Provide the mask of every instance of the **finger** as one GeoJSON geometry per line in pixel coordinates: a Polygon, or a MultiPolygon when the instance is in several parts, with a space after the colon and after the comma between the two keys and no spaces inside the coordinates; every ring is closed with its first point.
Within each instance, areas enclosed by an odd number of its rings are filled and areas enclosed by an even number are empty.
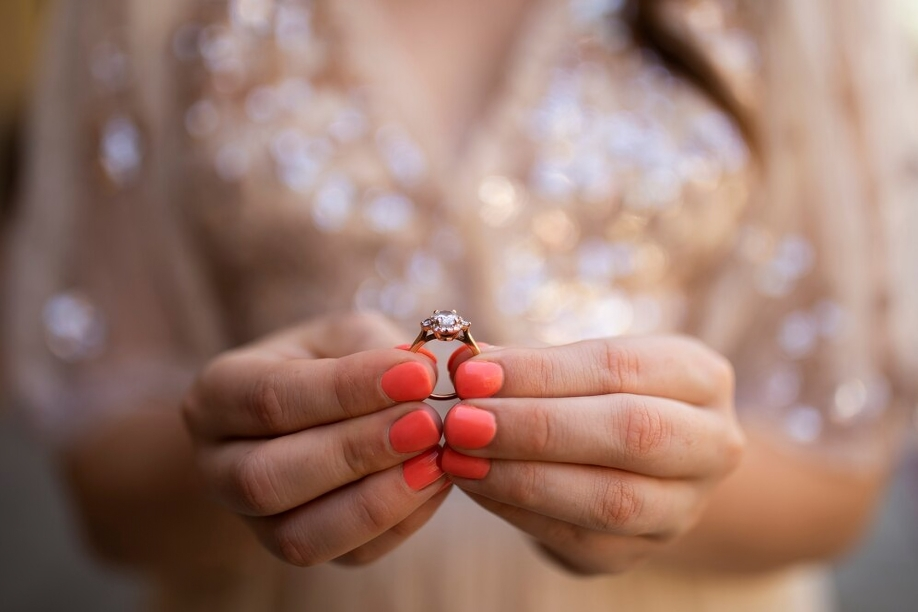
{"type": "Polygon", "coordinates": [[[521,348],[506,348],[473,358],[458,366],[455,377],[457,393],[461,398],[500,397],[566,397],[629,393],[673,398],[693,404],[729,406],[733,385],[733,373],[729,362],[697,341],[679,335],[589,340],[562,346],[535,349],[521,348]]]}
{"type": "MultiPolygon", "coordinates": [[[[468,345],[464,344],[451,353],[447,365],[447,369],[451,377],[455,377],[456,369],[460,365],[474,356],[471,349],[468,345]]],[[[482,342],[476,342],[482,354],[498,349],[498,347],[482,342]]]]}
{"type": "Polygon", "coordinates": [[[719,413],[702,410],[676,400],[623,393],[610,395],[557,399],[494,398],[463,401],[452,408],[446,417],[444,431],[447,445],[466,454],[478,457],[591,465],[616,468],[652,476],[670,478],[687,478],[726,473],[739,457],[742,450],[742,439],[719,413]]]}
{"type": "Polygon", "coordinates": [[[444,475],[437,466],[439,451],[434,450],[412,459],[404,465],[373,474],[358,482],[332,492],[310,503],[280,515],[248,519],[257,536],[270,551],[281,559],[298,566],[311,566],[337,558],[373,540],[403,521],[441,490],[444,475]]]}
{"type": "Polygon", "coordinates": [[[214,361],[199,378],[186,398],[183,411],[189,427],[198,437],[214,439],[230,437],[255,437],[274,436],[365,415],[399,403],[426,399],[436,383],[436,370],[433,363],[424,356],[397,349],[381,349],[352,354],[338,359],[290,359],[249,349],[229,353],[214,361]]]}
{"type": "Polygon", "coordinates": [[[242,515],[267,516],[282,513],[366,476],[403,463],[412,456],[436,446],[441,439],[441,420],[436,411],[423,403],[401,404],[380,412],[267,440],[245,440],[215,444],[202,448],[198,454],[199,467],[221,502],[242,515]]]}
{"type": "Polygon", "coordinates": [[[514,506],[496,501],[473,493],[468,493],[469,497],[481,506],[534,538],[545,553],[569,569],[581,573],[592,573],[615,574],[633,569],[644,561],[663,544],[663,540],[612,535],[590,530],[514,506]],[[561,552],[570,550],[573,545],[577,548],[568,555],[561,552]]]}
{"type": "Polygon", "coordinates": [[[456,485],[469,492],[595,531],[620,535],[662,537],[681,532],[697,515],[700,498],[699,487],[686,481],[657,479],[632,473],[598,467],[524,461],[490,460],[475,458],[470,462],[462,455],[447,447],[440,464],[456,485]]]}
{"type": "Polygon", "coordinates": [[[367,543],[335,559],[335,562],[345,565],[365,565],[378,559],[393,550],[423,526],[428,521],[447,498],[452,487],[452,482],[444,481],[439,492],[426,502],[406,519],[367,543]]]}
{"type": "Polygon", "coordinates": [[[292,328],[280,332],[258,343],[261,346],[279,351],[289,350],[290,346],[303,346],[312,358],[336,358],[363,351],[392,347],[404,341],[405,332],[397,326],[389,318],[377,313],[359,313],[351,312],[323,316],[292,328]]]}

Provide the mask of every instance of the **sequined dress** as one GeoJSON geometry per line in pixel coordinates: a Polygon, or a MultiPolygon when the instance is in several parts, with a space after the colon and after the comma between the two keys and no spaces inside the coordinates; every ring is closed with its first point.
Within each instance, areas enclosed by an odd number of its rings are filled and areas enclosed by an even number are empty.
{"type": "MultiPolygon", "coordinates": [[[[790,145],[759,136],[787,118],[770,116],[760,3],[719,0],[674,0],[655,3],[650,18],[660,41],[638,35],[628,3],[611,0],[544,0],[534,4],[506,66],[503,83],[458,164],[444,156],[391,46],[374,23],[372,8],[353,1],[68,2],[37,128],[37,158],[28,181],[28,209],[14,243],[15,343],[29,348],[15,366],[15,389],[42,429],[62,444],[144,397],[178,397],[197,368],[212,354],[314,315],[351,309],[380,311],[405,325],[407,341],[432,308],[457,308],[474,322],[477,338],[495,343],[558,344],[591,337],[667,332],[693,333],[730,357],[738,371],[738,406],[747,422],[793,452],[846,465],[872,461],[885,447],[899,371],[888,336],[901,322],[890,280],[870,275],[889,255],[879,247],[890,226],[855,176],[830,193],[799,178],[781,157],[790,145]],[[849,214],[829,218],[835,196],[849,214]],[[53,113],[63,99],[71,111],[53,113]]],[[[324,610],[816,610],[825,604],[821,570],[804,567],[762,577],[730,579],[694,573],[642,570],[618,578],[576,580],[541,557],[523,537],[457,493],[422,531],[378,564],[360,570],[327,566],[300,571],[271,564],[270,579],[226,586],[213,597],[231,609],[324,610]],[[481,591],[499,595],[487,602],[475,598],[481,591]]]]}

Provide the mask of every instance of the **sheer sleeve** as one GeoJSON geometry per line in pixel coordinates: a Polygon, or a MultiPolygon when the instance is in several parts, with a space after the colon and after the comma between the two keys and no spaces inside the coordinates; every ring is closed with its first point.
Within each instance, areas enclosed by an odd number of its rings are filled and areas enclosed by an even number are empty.
{"type": "Polygon", "coordinates": [[[759,179],[753,187],[752,203],[728,257],[698,284],[689,329],[727,354],[737,367],[737,404],[748,425],[778,442],[836,460],[861,464],[887,460],[914,406],[918,297],[913,267],[918,260],[914,241],[918,187],[909,72],[901,37],[888,4],[850,1],[840,10],[831,2],[793,3],[676,1],[660,3],[667,9],[659,14],[668,38],[698,50],[704,78],[711,78],[746,124],[759,160],[759,179]],[[723,39],[735,40],[746,36],[734,59],[723,39]]]}
{"type": "Polygon", "coordinates": [[[8,377],[15,403],[31,415],[42,433],[63,444],[81,435],[101,419],[149,405],[174,405],[196,368],[221,342],[216,310],[198,271],[201,260],[183,231],[174,169],[178,163],[170,98],[173,86],[164,57],[170,21],[178,2],[150,3],[97,0],[62,2],[54,19],[42,82],[37,92],[23,195],[12,228],[6,288],[8,300],[5,316],[8,377]]]}

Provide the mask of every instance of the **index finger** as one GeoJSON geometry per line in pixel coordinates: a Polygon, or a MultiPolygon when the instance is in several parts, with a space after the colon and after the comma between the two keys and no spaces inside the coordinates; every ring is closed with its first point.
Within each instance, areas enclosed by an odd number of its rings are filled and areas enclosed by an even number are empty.
{"type": "Polygon", "coordinates": [[[696,340],[681,336],[649,336],[588,340],[566,345],[546,348],[505,348],[488,351],[465,361],[456,367],[454,377],[457,393],[461,399],[488,397],[509,397],[552,398],[590,396],[623,393],[670,398],[697,405],[729,406],[733,386],[733,371],[728,361],[696,340]]]}
{"type": "Polygon", "coordinates": [[[186,398],[183,409],[189,428],[197,435],[208,438],[276,436],[368,414],[402,402],[425,400],[432,391],[436,380],[436,371],[431,361],[424,356],[397,349],[382,349],[366,351],[339,358],[291,358],[260,349],[234,351],[216,360],[203,372],[186,398]]]}

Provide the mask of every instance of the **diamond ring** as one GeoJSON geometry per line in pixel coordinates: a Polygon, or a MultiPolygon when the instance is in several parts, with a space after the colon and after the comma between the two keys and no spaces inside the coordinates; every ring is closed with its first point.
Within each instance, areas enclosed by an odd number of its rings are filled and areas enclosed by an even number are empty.
{"type": "MultiPolygon", "coordinates": [[[[468,346],[473,356],[481,353],[480,349],[469,331],[471,323],[465,320],[454,310],[449,311],[435,310],[432,316],[421,322],[421,331],[409,349],[412,352],[417,352],[423,345],[432,340],[447,341],[457,340],[468,346]]],[[[429,399],[443,401],[458,398],[456,392],[446,394],[430,394],[429,399]]]]}

